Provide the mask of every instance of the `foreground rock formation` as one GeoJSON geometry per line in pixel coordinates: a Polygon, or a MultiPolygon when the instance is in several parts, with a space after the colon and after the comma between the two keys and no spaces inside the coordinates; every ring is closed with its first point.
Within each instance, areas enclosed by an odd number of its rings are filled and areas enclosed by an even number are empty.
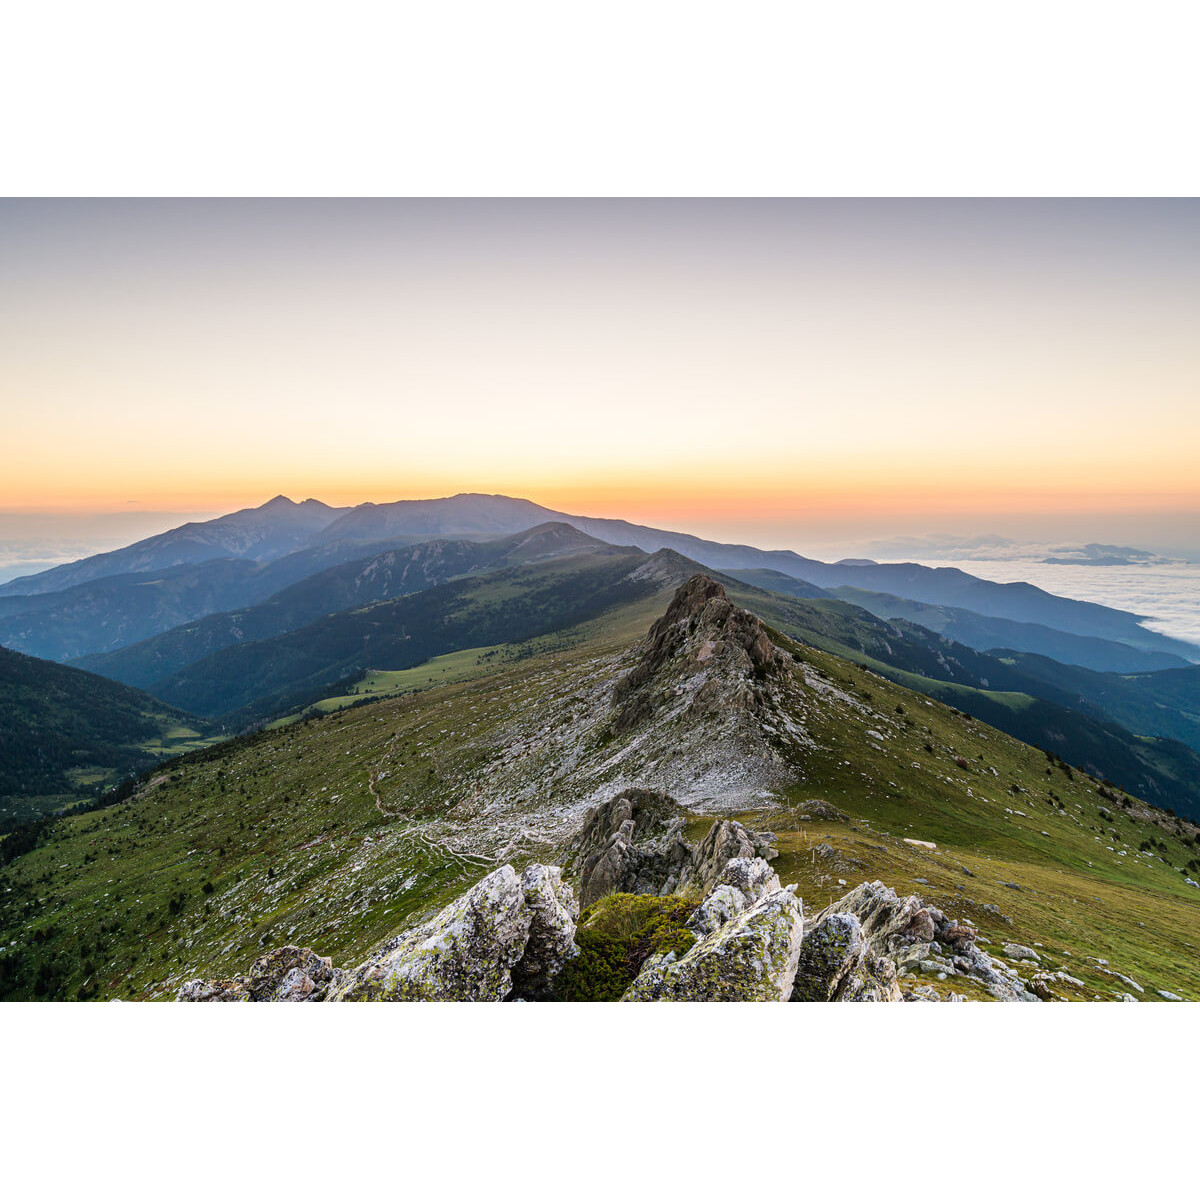
{"type": "MultiPolygon", "coordinates": [[[[589,813],[577,842],[581,887],[592,896],[604,881],[644,895],[657,895],[668,864],[682,922],[677,949],[637,959],[636,974],[620,998],[625,1001],[891,1002],[939,998],[930,985],[901,988],[901,980],[924,976],[972,981],[997,1000],[1038,1000],[1012,968],[976,947],[974,927],[951,919],[916,896],[901,897],[880,882],[862,884],[806,923],[801,902],[768,864],[769,840],[732,820],[715,821],[698,846],[682,840],[683,820],[668,796],[648,793],[619,796],[589,813]],[[659,835],[637,843],[640,830],[659,835]]],[[[576,939],[580,908],[559,867],[534,863],[519,874],[510,864],[498,868],[430,919],[388,941],[359,966],[344,971],[308,948],[288,946],[271,951],[234,979],[189,981],[178,991],[179,1000],[212,1002],[487,1001],[554,1001],[556,977],[581,953],[576,939]]]]}
{"type": "Polygon", "coordinates": [[[807,935],[806,953],[801,965],[797,999],[931,999],[930,991],[915,990],[902,997],[895,986],[896,978],[923,974],[942,980],[956,977],[979,984],[995,999],[1005,1001],[1036,1001],[1040,998],[1026,987],[1014,969],[977,947],[974,927],[951,919],[913,894],[902,898],[892,889],[878,881],[862,884],[823,911],[807,935]]]}
{"type": "Polygon", "coordinates": [[[562,884],[560,869],[533,864],[520,877],[508,864],[496,870],[430,921],[390,941],[357,969],[344,975],[331,989],[328,999],[338,1001],[385,1000],[444,1000],[495,1001],[533,996],[544,990],[573,948],[577,909],[572,892],[562,884]]]}
{"type": "Polygon", "coordinates": [[[353,970],[339,970],[307,948],[283,947],[254,962],[248,977],[185,983],[176,999],[188,1001],[492,1001],[546,998],[551,981],[573,953],[578,907],[558,868],[533,863],[520,876],[509,864],[497,869],[430,920],[388,941],[365,962],[353,970]]]}
{"type": "Polygon", "coordinates": [[[698,847],[690,846],[684,838],[687,812],[664,792],[631,788],[587,811],[581,830],[564,855],[563,865],[577,870],[580,878],[580,904],[584,909],[610,892],[665,895],[694,885],[707,889],[730,860],[760,857],[768,860],[776,857],[773,834],[749,831],[735,820],[717,820],[698,847]]]}

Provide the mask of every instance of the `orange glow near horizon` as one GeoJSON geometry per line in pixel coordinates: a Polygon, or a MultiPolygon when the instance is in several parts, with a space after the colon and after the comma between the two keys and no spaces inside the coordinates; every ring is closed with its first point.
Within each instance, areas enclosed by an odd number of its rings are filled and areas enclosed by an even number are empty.
{"type": "Polygon", "coordinates": [[[264,486],[223,492],[141,490],[143,498],[135,502],[121,498],[121,493],[82,492],[58,497],[55,501],[30,504],[0,503],[0,513],[91,513],[147,510],[166,513],[227,512],[258,506],[279,493],[297,501],[312,497],[335,507],[444,497],[467,491],[500,494],[527,499],[550,509],[581,516],[608,516],[649,524],[696,519],[750,517],[775,521],[819,514],[838,521],[862,518],[981,516],[998,513],[1035,515],[1049,512],[1077,514],[1114,512],[1175,514],[1200,511],[1200,494],[1194,489],[1148,492],[1129,490],[1077,491],[1057,490],[999,491],[889,488],[868,480],[851,492],[805,490],[787,494],[786,483],[763,482],[754,488],[729,486],[697,490],[682,481],[677,485],[647,484],[527,487],[514,483],[482,487],[475,481],[457,480],[414,490],[410,487],[325,488],[264,486]]]}
{"type": "Polygon", "coordinates": [[[1200,512],[1200,292],[1200,205],[1191,202],[331,203],[0,203],[0,415],[4,449],[0,512],[231,511],[282,494],[340,505],[483,491],[523,496],[553,509],[680,528],[989,520],[989,516],[1200,512]]]}

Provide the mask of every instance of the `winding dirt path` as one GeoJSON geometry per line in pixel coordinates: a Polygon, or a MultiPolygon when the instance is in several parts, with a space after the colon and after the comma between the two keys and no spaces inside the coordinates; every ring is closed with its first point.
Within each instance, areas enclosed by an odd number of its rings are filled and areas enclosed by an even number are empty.
{"type": "Polygon", "coordinates": [[[383,768],[394,752],[393,745],[399,736],[398,732],[389,740],[383,756],[376,767],[368,775],[368,789],[380,814],[388,818],[405,821],[408,826],[400,831],[400,836],[415,836],[429,851],[435,851],[473,866],[493,866],[498,860],[488,856],[461,851],[446,843],[429,836],[419,823],[404,813],[387,807],[384,803],[378,787],[382,776],[383,768]]]}

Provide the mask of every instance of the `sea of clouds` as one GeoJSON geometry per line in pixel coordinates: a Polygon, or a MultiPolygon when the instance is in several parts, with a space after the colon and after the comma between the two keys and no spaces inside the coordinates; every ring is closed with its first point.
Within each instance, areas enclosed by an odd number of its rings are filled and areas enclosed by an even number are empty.
{"type": "Polygon", "coordinates": [[[966,557],[914,559],[932,567],[954,566],[973,575],[998,582],[1028,582],[1056,595],[1103,604],[1145,616],[1145,627],[1200,646],[1200,563],[1152,558],[1136,565],[1114,566],[1093,566],[1076,563],[1054,564],[1029,558],[1002,558],[966,557]]]}

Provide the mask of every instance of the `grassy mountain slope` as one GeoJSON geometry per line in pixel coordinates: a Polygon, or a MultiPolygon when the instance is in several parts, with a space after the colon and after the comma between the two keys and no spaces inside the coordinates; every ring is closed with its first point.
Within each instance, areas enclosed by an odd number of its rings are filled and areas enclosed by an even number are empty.
{"type": "Polygon", "coordinates": [[[213,614],[112,653],[83,659],[76,665],[145,689],[221,650],[278,636],[296,630],[326,615],[421,591],[456,578],[547,559],[605,546],[568,526],[550,524],[497,540],[485,542],[438,539],[402,548],[390,547],[381,553],[335,565],[292,584],[252,608],[213,614]]]}
{"type": "Polygon", "coordinates": [[[160,702],[142,692],[75,669],[0,648],[0,820],[20,819],[86,798],[128,772],[142,769],[155,761],[202,744],[208,731],[205,723],[160,702]]]}
{"type": "Polygon", "coordinates": [[[770,634],[789,665],[760,680],[748,677],[706,714],[683,707],[703,677],[696,662],[680,666],[683,695],[626,731],[614,722],[613,686],[647,655],[639,636],[666,605],[661,591],[594,617],[581,641],[512,663],[501,671],[257,734],[178,761],[121,804],[56,822],[47,841],[2,869],[10,901],[0,918],[0,995],[167,998],[185,977],[242,970],[265,946],[297,942],[347,963],[431,907],[444,903],[501,862],[554,861],[594,799],[634,782],[668,787],[695,812],[688,834],[698,837],[719,812],[777,832],[781,854],[773,864],[813,910],[862,881],[878,878],[976,922],[995,953],[1006,940],[1036,946],[1044,964],[1080,981],[1060,985],[1064,998],[1113,998],[1130,987],[1105,971],[1126,973],[1154,1000],[1158,989],[1200,999],[1200,892],[1184,880],[1199,852],[1196,829],[1109,790],[986,725],[824,650],[770,634]],[[837,806],[848,820],[807,819],[802,804],[818,799],[837,806]]]}
{"type": "Polygon", "coordinates": [[[1200,754],[1178,741],[1135,733],[1119,725],[1111,714],[1056,681],[1057,674],[1049,660],[1044,677],[1023,670],[1020,663],[977,652],[905,621],[884,621],[839,600],[794,601],[782,596],[760,596],[745,586],[730,585],[730,595],[791,634],[867,666],[888,677],[967,712],[1028,743],[1043,746],[1103,778],[1108,778],[1152,802],[1200,819],[1200,754]]]}
{"type": "Polygon", "coordinates": [[[1056,686],[1076,697],[1078,703],[1094,706],[1128,729],[1144,734],[1175,739],[1200,752],[1200,667],[1191,666],[1171,670],[1129,674],[1090,671],[1082,668],[1063,670],[1058,663],[1039,655],[998,651],[997,656],[1030,677],[1053,680],[1056,686]]]}

